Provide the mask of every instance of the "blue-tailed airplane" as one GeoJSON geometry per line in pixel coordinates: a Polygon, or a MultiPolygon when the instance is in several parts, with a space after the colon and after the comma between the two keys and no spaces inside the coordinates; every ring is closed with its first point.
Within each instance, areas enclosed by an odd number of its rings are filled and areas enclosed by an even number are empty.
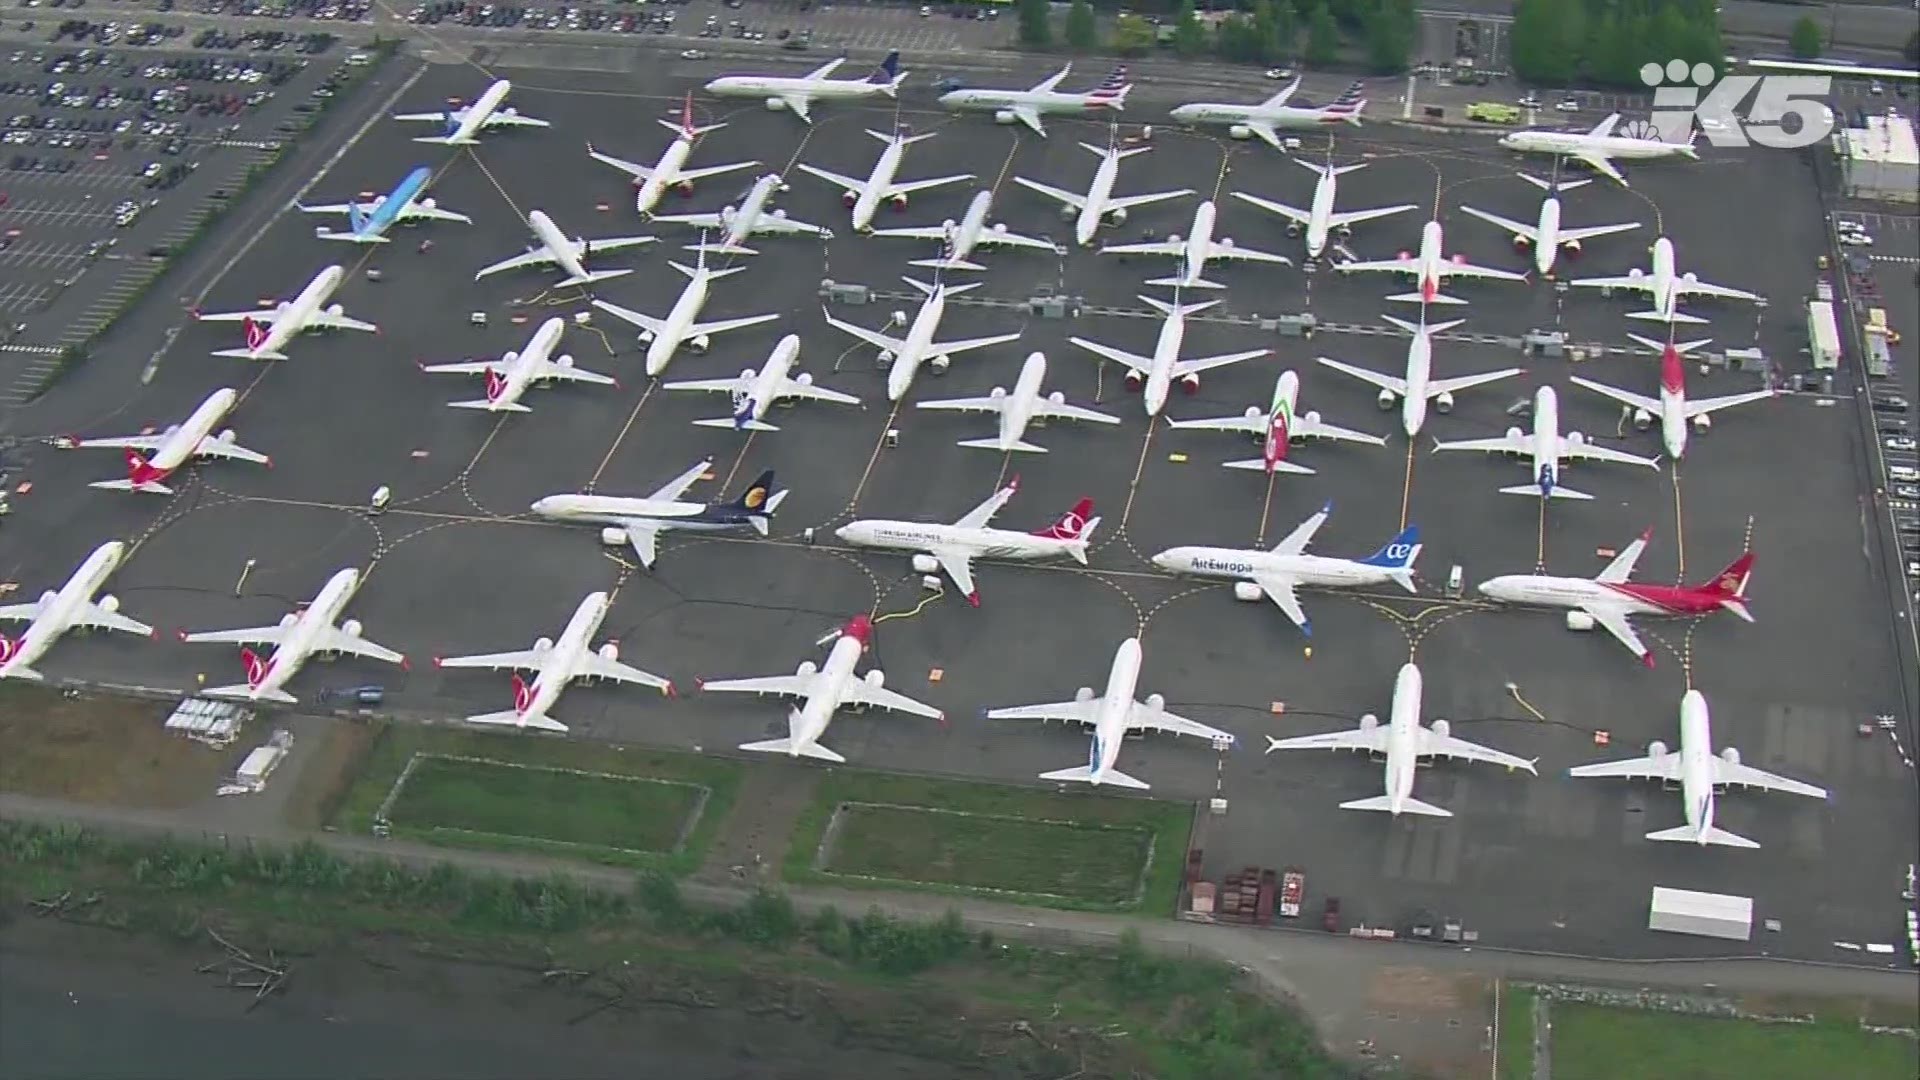
{"type": "Polygon", "coordinates": [[[353,202],[316,206],[298,206],[305,213],[348,215],[350,230],[343,232],[324,226],[315,230],[317,238],[362,243],[388,243],[386,234],[395,223],[425,220],[449,221],[472,224],[468,216],[439,208],[432,198],[418,198],[425,189],[432,174],[430,168],[420,167],[412,171],[387,195],[375,197],[371,202],[353,202]]]}

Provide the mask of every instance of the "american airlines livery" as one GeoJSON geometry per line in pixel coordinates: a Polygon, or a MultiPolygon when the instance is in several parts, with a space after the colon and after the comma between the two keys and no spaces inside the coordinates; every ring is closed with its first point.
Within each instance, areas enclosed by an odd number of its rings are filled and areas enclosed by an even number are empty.
{"type": "Polygon", "coordinates": [[[682,196],[691,195],[696,181],[755,166],[758,162],[750,161],[700,168],[688,168],[685,163],[699,137],[725,127],[724,123],[701,126],[694,123],[692,111],[692,96],[690,91],[684,100],[679,121],[660,119],[659,123],[675,134],[675,140],[668,145],[655,165],[647,167],[599,152],[590,144],[586,147],[591,158],[620,170],[632,178],[636,194],[636,211],[643,215],[651,215],[668,188],[676,189],[682,196]]]}
{"type": "Polygon", "coordinates": [[[405,656],[361,637],[362,624],[354,618],[339,622],[341,614],[361,585],[361,574],[351,567],[337,572],[303,610],[286,615],[276,626],[193,633],[181,631],[179,637],[183,643],[227,643],[243,645],[241,656],[246,676],[246,683],[200,690],[202,696],[257,702],[296,703],[296,699],[283,689],[313,655],[351,655],[406,666],[405,656]],[[272,645],[273,653],[264,660],[246,646],[272,645]]]}
{"type": "Polygon", "coordinates": [[[1668,454],[1678,461],[1685,455],[1690,426],[1703,434],[1710,429],[1712,413],[1723,409],[1777,397],[1776,391],[1770,389],[1703,399],[1690,399],[1686,392],[1684,355],[1710,343],[1710,339],[1681,342],[1662,342],[1632,334],[1626,335],[1638,343],[1661,353],[1659,397],[1655,399],[1577,376],[1570,378],[1573,383],[1621,403],[1633,411],[1633,422],[1638,429],[1646,430],[1658,419],[1662,442],[1668,454]]]}
{"type": "Polygon", "coordinates": [[[732,428],[741,431],[777,432],[779,428],[763,419],[773,406],[798,400],[815,400],[838,404],[860,406],[859,398],[815,385],[811,374],[792,372],[802,346],[799,336],[790,334],[780,340],[758,371],[752,368],[744,369],[737,378],[664,382],[661,389],[728,393],[731,397],[734,411],[731,417],[695,420],[695,426],[732,428]]]}
{"type": "Polygon", "coordinates": [[[1058,87],[1071,71],[1070,63],[1058,72],[1027,90],[960,88],[943,94],[939,99],[941,106],[958,111],[992,111],[996,122],[1002,124],[1022,123],[1043,138],[1047,135],[1040,118],[1048,114],[1079,114],[1103,109],[1122,110],[1131,87],[1126,64],[1117,65],[1102,83],[1089,91],[1079,93],[1058,91],[1058,87]]]}
{"type": "Polygon", "coordinates": [[[547,128],[550,122],[520,115],[516,109],[503,105],[512,88],[508,80],[498,80],[491,84],[476,101],[466,106],[439,111],[396,115],[395,120],[413,122],[434,122],[444,124],[444,135],[417,137],[414,141],[423,143],[462,146],[477,145],[479,134],[486,130],[507,127],[547,128]]]}
{"type": "Polygon", "coordinates": [[[899,52],[888,53],[877,69],[864,80],[831,79],[830,75],[846,62],[845,56],[831,60],[804,76],[790,77],[763,75],[724,76],[706,83],[706,91],[720,97],[762,98],[771,111],[790,111],[804,122],[811,123],[810,109],[813,101],[858,100],[878,96],[894,99],[908,74],[899,70],[899,52]]]}
{"type": "Polygon", "coordinates": [[[26,621],[29,625],[19,637],[10,639],[0,634],[0,679],[14,678],[41,682],[45,677],[32,667],[67,631],[78,629],[101,629],[152,637],[154,628],[119,614],[119,599],[110,595],[94,601],[94,597],[128,554],[125,543],[111,540],[93,551],[58,591],[46,591],[33,603],[0,605],[0,621],[26,621]]]}
{"type": "Polygon", "coordinates": [[[1296,162],[1318,175],[1310,208],[1302,209],[1242,192],[1233,192],[1234,197],[1286,219],[1289,236],[1303,233],[1307,256],[1317,259],[1324,253],[1330,234],[1338,233],[1343,240],[1350,238],[1355,225],[1418,208],[1413,203],[1380,208],[1345,211],[1336,211],[1338,177],[1365,168],[1365,163],[1336,167],[1330,164],[1320,165],[1295,158],[1296,162]]]}
{"type": "Polygon", "coordinates": [[[374,197],[371,201],[297,207],[303,212],[313,214],[346,214],[349,221],[349,231],[343,232],[324,226],[316,229],[316,238],[367,244],[389,242],[388,233],[395,224],[432,220],[472,224],[470,216],[441,209],[433,198],[420,198],[433,173],[424,166],[411,171],[389,194],[374,197]]]}
{"type": "Polygon", "coordinates": [[[1543,278],[1552,278],[1556,258],[1563,250],[1570,255],[1579,254],[1585,241],[1640,228],[1638,222],[1565,229],[1561,223],[1561,204],[1555,193],[1569,191],[1588,184],[1588,180],[1561,181],[1557,185],[1522,172],[1521,178],[1547,192],[1540,205],[1537,223],[1529,225],[1469,206],[1461,206],[1462,211],[1509,232],[1516,249],[1532,251],[1534,267],[1543,278]]]}
{"type": "Polygon", "coordinates": [[[1276,381],[1271,403],[1266,411],[1251,406],[1240,416],[1189,420],[1171,419],[1171,428],[1235,432],[1251,435],[1263,442],[1261,458],[1224,462],[1223,467],[1309,475],[1316,470],[1286,460],[1293,442],[1319,438],[1372,445],[1385,445],[1384,438],[1323,422],[1318,412],[1297,413],[1299,377],[1291,370],[1282,373],[1276,381]]]}
{"type": "Polygon", "coordinates": [[[595,253],[605,253],[655,242],[655,237],[639,236],[594,239],[568,239],[545,212],[535,208],[527,214],[527,223],[536,242],[522,254],[507,258],[483,268],[475,274],[475,282],[499,272],[528,267],[557,266],[568,275],[553,284],[553,289],[585,285],[634,273],[631,268],[602,271],[589,271],[584,262],[595,253]]]}
{"type": "Polygon", "coordinates": [[[1658,468],[1658,461],[1595,444],[1580,432],[1560,433],[1556,393],[1551,386],[1541,386],[1536,392],[1532,409],[1533,430],[1530,434],[1512,426],[1504,435],[1491,438],[1436,442],[1435,452],[1473,450],[1514,455],[1530,462],[1534,479],[1532,484],[1499,488],[1501,493],[1534,496],[1544,499],[1592,500],[1592,495],[1560,486],[1558,479],[1562,463],[1568,461],[1597,461],[1637,465],[1652,469],[1658,468]]]}
{"type": "Polygon", "coordinates": [[[1279,131],[1283,129],[1309,129],[1329,124],[1342,123],[1358,126],[1367,102],[1362,81],[1356,81],[1327,106],[1296,106],[1288,104],[1301,84],[1297,77],[1293,82],[1261,103],[1253,105],[1204,102],[1185,104],[1173,109],[1170,115],[1176,122],[1192,125],[1217,125],[1227,127],[1230,137],[1243,140],[1257,137],[1277,150],[1284,147],[1279,131]]]}
{"type": "Polygon", "coordinates": [[[765,471],[749,485],[740,497],[730,502],[712,504],[682,501],[687,490],[711,470],[713,462],[709,457],[645,497],[627,497],[592,494],[558,494],[539,499],[530,506],[533,514],[554,521],[602,524],[601,542],[608,547],[630,545],[644,568],[651,569],[657,558],[659,536],[668,531],[732,532],[750,529],[762,536],[768,535],[770,520],[788,493],[774,488],[774,470],[765,471]]]}
{"type": "Polygon", "coordinates": [[[284,347],[295,337],[304,331],[344,329],[370,333],[377,332],[376,325],[345,316],[343,304],[326,304],[344,277],[344,270],[337,265],[324,268],[290,301],[281,301],[269,309],[219,313],[192,312],[193,317],[200,322],[240,322],[246,347],[214,351],[211,355],[254,360],[285,360],[284,347]]]}
{"type": "Polygon", "coordinates": [[[126,437],[96,438],[68,437],[57,444],[67,449],[94,448],[121,448],[128,468],[128,478],[93,482],[89,487],[170,495],[174,491],[163,482],[188,461],[197,458],[222,458],[272,466],[269,457],[238,445],[231,428],[214,434],[213,429],[231,412],[239,398],[237,391],[223,387],[207,397],[183,423],[170,426],[160,433],[126,437]]]}

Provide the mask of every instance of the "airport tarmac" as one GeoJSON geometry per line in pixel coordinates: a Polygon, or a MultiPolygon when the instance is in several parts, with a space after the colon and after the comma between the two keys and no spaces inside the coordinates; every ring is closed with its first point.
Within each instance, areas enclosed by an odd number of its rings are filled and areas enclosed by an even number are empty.
{"type": "MultiPolygon", "coordinates": [[[[941,339],[1021,331],[1021,341],[958,357],[944,376],[923,370],[902,409],[890,409],[874,352],[823,323],[819,281],[861,282],[892,294],[833,314],[869,327],[916,306],[899,280],[914,244],[853,236],[836,191],[790,167],[797,160],[864,177],[892,112],[821,105],[811,128],[749,102],[695,102],[702,122],[728,121],[693,152],[696,167],[757,158],[792,181],[776,206],[837,231],[835,239],[757,237],[744,273],[716,283],[705,318],[782,314],[675,358],[666,378],[715,378],[757,366],[782,334],[802,335],[801,370],[866,402],[860,410],[810,401],[771,417],[783,430],[749,437],[690,423],[725,414],[725,398],[649,386],[632,329],[601,314],[567,333],[565,351],[624,387],[571,386],[529,394],[532,413],[503,420],[442,405],[479,396],[478,380],[420,374],[414,364],[517,350],[543,318],[588,310],[578,292],[551,294],[548,270],[470,277],[526,244],[525,211],[544,208],[570,236],[659,235],[658,244],[589,258],[591,267],[640,267],[598,295],[658,317],[680,292],[687,231],[639,222],[623,174],[587,159],[582,144],[650,164],[682,84],[663,75],[637,100],[612,81],[509,71],[523,113],[562,120],[549,132],[491,134],[473,154],[413,143],[420,126],[376,124],[317,185],[316,197],[384,190],[415,164],[439,166],[433,197],[477,224],[427,224],[369,252],[313,238],[313,220],[285,214],[206,298],[208,309],[237,310],[294,293],[329,262],[348,270],[335,301],[382,332],[301,338],[271,367],[206,355],[238,344],[233,326],[188,325],[149,385],[128,399],[138,365],[92,364],[17,419],[19,433],[115,435],[179,420],[217,385],[246,392],[229,425],[274,468],[222,461],[183,475],[171,501],[86,489],[123,471],[112,452],[33,449],[4,535],[4,575],[29,596],[55,585],[103,538],[133,540],[136,551],[111,587],[128,613],[172,631],[272,623],[350,564],[369,573],[347,615],[414,661],[407,672],[355,660],[316,665],[293,682],[295,695],[378,683],[396,714],[439,719],[507,707],[505,676],[434,671],[432,655],[515,649],[556,633],[585,591],[618,589],[604,632],[633,664],[677,679],[689,700],[579,686],[554,711],[579,736],[722,749],[779,731],[781,705],[693,697],[695,679],[791,672],[850,613],[879,614],[875,654],[892,687],[945,709],[945,725],[894,716],[842,716],[822,741],[860,765],[1019,781],[1085,760],[1085,734],[978,720],[980,708],[1055,700],[1103,683],[1116,642],[1140,633],[1147,655],[1139,689],[1242,738],[1234,752],[1158,738],[1128,743],[1119,765],[1167,797],[1228,801],[1198,832],[1210,877],[1249,864],[1305,868],[1311,903],[1338,894],[1349,921],[1391,925],[1455,916],[1493,945],[1607,955],[1726,954],[1726,947],[1644,933],[1645,902],[1653,884],[1748,894],[1783,930],[1755,944],[1774,954],[1835,960],[1830,940],[1893,940],[1899,877],[1913,845],[1913,779],[1884,735],[1854,732],[1895,698],[1882,591],[1852,554],[1862,545],[1856,424],[1804,394],[1724,413],[1679,469],[1574,464],[1563,479],[1595,500],[1549,507],[1494,490],[1527,480],[1524,468],[1472,454],[1430,454],[1431,439],[1483,437],[1526,422],[1507,411],[1542,381],[1559,387],[1563,426],[1651,457],[1660,447],[1604,401],[1565,382],[1570,362],[1523,355],[1511,341],[1563,313],[1573,341],[1623,345],[1628,299],[1556,294],[1542,283],[1461,283],[1466,325],[1436,347],[1439,374],[1522,366],[1524,375],[1464,393],[1411,445],[1369,387],[1314,363],[1317,354],[1397,373],[1406,346],[1393,331],[1283,338],[1249,320],[1302,311],[1308,291],[1298,269],[1222,266],[1225,304],[1190,327],[1185,356],[1270,347],[1276,355],[1211,372],[1166,410],[1183,418],[1265,408],[1279,370],[1300,372],[1303,408],[1388,438],[1388,446],[1308,445],[1291,455],[1318,473],[1267,480],[1217,463],[1259,453],[1253,440],[1151,426],[1111,369],[1065,341],[1075,334],[1148,353],[1157,327],[1131,298],[1170,266],[1092,253],[987,252],[986,286],[950,307],[941,339]],[[1752,591],[1758,620],[1638,621],[1659,662],[1651,673],[1603,633],[1568,634],[1556,613],[1505,611],[1441,594],[1451,565],[1469,582],[1535,568],[1587,575],[1648,526],[1655,532],[1637,580],[1704,582],[1749,545],[1761,556],[1752,591]],[[1365,557],[1407,522],[1423,527],[1422,595],[1305,593],[1314,646],[1267,604],[1235,604],[1225,586],[1163,577],[1147,559],[1174,543],[1272,544],[1329,499],[1335,508],[1314,549],[1365,557]],[[841,550],[830,531],[853,516],[954,520],[1016,474],[1022,486],[997,523],[1039,530],[1085,494],[1103,517],[1089,567],[978,565],[982,608],[925,593],[905,554],[841,550]],[[1387,708],[1394,671],[1412,656],[1427,672],[1426,719],[1540,763],[1540,778],[1448,763],[1423,772],[1416,793],[1457,816],[1412,823],[1335,807],[1379,791],[1378,765],[1308,753],[1263,756],[1264,736],[1331,730],[1387,708]],[[1717,739],[1752,763],[1832,788],[1830,803],[1734,792],[1718,822],[1766,846],[1741,852],[1646,843],[1643,833],[1681,823],[1679,797],[1651,785],[1567,780],[1564,768],[1676,741],[1678,698],[1691,685],[1714,702],[1717,739]],[[667,538],[652,574],[586,528],[528,521],[533,499],[562,491],[642,495],[709,455],[714,467],[689,497],[729,500],[766,467],[791,491],[769,537],[667,538]],[[1024,354],[1049,355],[1048,389],[1123,417],[1120,427],[1056,424],[1030,434],[1052,452],[1014,460],[952,443],[988,434],[991,420],[927,413],[910,404],[1010,385],[1024,354]],[[1050,320],[1024,304],[1040,284],[1120,312],[1050,320]],[[381,486],[393,493],[385,514],[362,512],[381,486]]],[[[1611,274],[1646,265],[1646,241],[1671,230],[1683,270],[1772,297],[1770,306],[1698,304],[1719,347],[1757,343],[1790,372],[1820,231],[1809,177],[1750,169],[1711,153],[1703,165],[1636,168],[1630,190],[1601,181],[1566,196],[1573,224],[1641,220],[1641,231],[1592,243],[1568,273],[1611,274]],[[1760,212],[1779,224],[1762,259],[1739,237],[1760,212]],[[1806,190],[1807,221],[1776,212],[1794,185],[1806,190]]],[[[1526,265],[1498,231],[1456,211],[1461,201],[1529,222],[1539,197],[1486,142],[1381,129],[1341,133],[1333,159],[1374,163],[1342,182],[1340,208],[1440,200],[1453,250],[1494,266],[1526,265]]],[[[970,171],[996,190],[995,221],[1060,238],[1068,226],[1008,175],[1083,190],[1105,128],[1056,118],[1045,144],[979,117],[950,121],[911,98],[897,119],[940,136],[907,151],[903,180],[970,171]]],[[[1248,190],[1304,206],[1313,175],[1264,148],[1157,129],[1152,152],[1123,164],[1119,192],[1248,190]]],[[[184,688],[242,678],[226,648],[74,637],[43,663],[53,677],[184,688]]],[[[1309,309],[1328,325],[1376,327],[1399,281],[1318,271],[1309,309]]],[[[1298,258],[1277,221],[1223,196],[1220,233],[1298,258]]],[[[483,75],[463,65],[429,72],[396,107],[411,112],[478,91],[483,75]]],[[[962,215],[973,183],[922,192],[881,223],[930,224],[962,215]]],[[[1363,225],[1351,246],[1371,259],[1416,246],[1423,212],[1363,225]]],[[[1615,354],[1580,364],[1588,376],[1652,393],[1653,358],[1615,354]]],[[[1187,231],[1194,198],[1142,210],[1106,239],[1187,231]]],[[[747,169],[670,198],[669,212],[720,209],[756,175],[747,169]]],[[[1696,394],[1758,386],[1753,374],[1693,375],[1696,394]]]]}

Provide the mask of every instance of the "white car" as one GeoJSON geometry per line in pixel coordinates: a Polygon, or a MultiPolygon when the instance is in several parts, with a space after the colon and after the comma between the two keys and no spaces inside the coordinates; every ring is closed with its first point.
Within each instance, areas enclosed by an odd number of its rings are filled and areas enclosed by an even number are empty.
{"type": "Polygon", "coordinates": [[[1728,130],[1728,125],[1718,119],[1710,117],[1701,117],[1700,122],[1702,129],[1709,132],[1724,132],[1728,130]]]}
{"type": "Polygon", "coordinates": [[[1913,438],[1905,436],[1892,436],[1884,439],[1884,444],[1887,449],[1895,451],[1913,451],[1920,447],[1913,438]]]}
{"type": "Polygon", "coordinates": [[[1578,101],[1570,98],[1560,101],[1555,107],[1556,110],[1564,113],[1569,113],[1578,112],[1581,107],[1578,101]]]}
{"type": "Polygon", "coordinates": [[[1294,77],[1294,73],[1292,69],[1276,68],[1267,69],[1264,73],[1264,77],[1270,80],[1281,81],[1289,80],[1294,77]]]}
{"type": "Polygon", "coordinates": [[[1863,232],[1841,231],[1838,236],[1840,244],[1848,246],[1855,246],[1870,247],[1875,243],[1872,236],[1863,232]]]}

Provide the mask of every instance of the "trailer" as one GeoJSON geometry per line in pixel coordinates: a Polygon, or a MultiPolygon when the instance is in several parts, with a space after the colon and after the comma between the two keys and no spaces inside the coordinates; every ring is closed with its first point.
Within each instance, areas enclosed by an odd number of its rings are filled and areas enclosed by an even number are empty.
{"type": "Polygon", "coordinates": [[[1700,892],[1656,886],[1652,890],[1648,928],[1654,930],[1742,941],[1750,940],[1752,921],[1752,899],[1745,897],[1700,892]]]}
{"type": "Polygon", "coordinates": [[[1296,867],[1288,867],[1284,873],[1280,904],[1280,914],[1285,918],[1297,918],[1301,914],[1304,891],[1304,872],[1296,867]]]}
{"type": "Polygon", "coordinates": [[[1276,876],[1273,869],[1262,869],[1258,890],[1256,895],[1255,920],[1257,925],[1266,925],[1272,921],[1276,895],[1276,876]]]}

